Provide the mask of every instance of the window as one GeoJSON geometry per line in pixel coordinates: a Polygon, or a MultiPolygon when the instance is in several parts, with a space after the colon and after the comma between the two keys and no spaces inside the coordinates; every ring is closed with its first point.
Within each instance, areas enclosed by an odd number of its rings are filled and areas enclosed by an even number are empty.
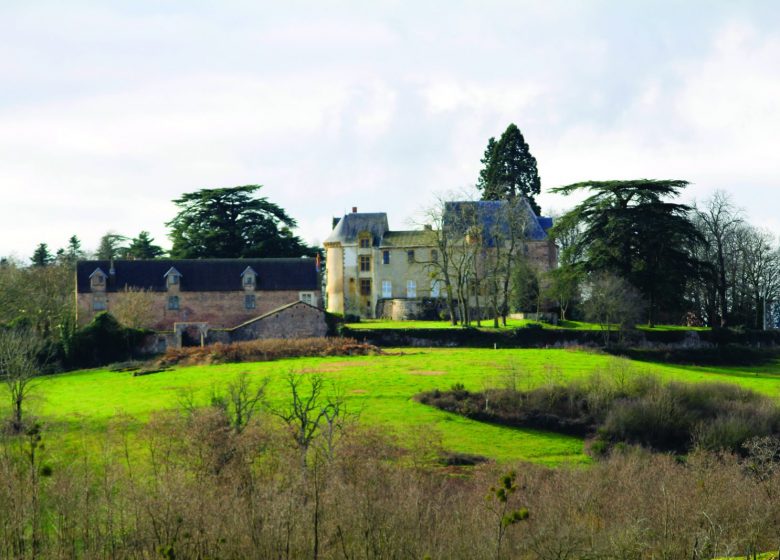
{"type": "Polygon", "coordinates": [[[413,250],[408,250],[407,253],[407,259],[408,263],[413,263],[415,260],[415,251],[413,250]]]}
{"type": "Polygon", "coordinates": [[[359,247],[362,248],[370,248],[371,244],[371,240],[370,236],[366,235],[364,235],[360,237],[359,242],[359,247]]]}
{"type": "Polygon", "coordinates": [[[168,300],[167,307],[170,310],[179,310],[180,305],[179,298],[178,296],[169,296],[168,300]]]}
{"type": "Polygon", "coordinates": [[[440,297],[440,281],[435,279],[431,281],[431,296],[432,298],[436,298],[440,297]]]}
{"type": "Polygon", "coordinates": [[[99,285],[103,285],[104,283],[104,278],[102,274],[98,274],[94,277],[93,282],[94,284],[99,285]]]}
{"type": "Polygon", "coordinates": [[[416,281],[410,279],[407,283],[407,297],[410,298],[416,298],[416,281]]]}
{"type": "Polygon", "coordinates": [[[107,302],[105,297],[97,297],[93,299],[93,311],[103,311],[107,309],[107,302]]]}
{"type": "Polygon", "coordinates": [[[309,292],[301,292],[299,295],[299,300],[310,305],[314,305],[313,298],[313,294],[309,292]]]}
{"type": "Polygon", "coordinates": [[[371,279],[365,279],[365,278],[360,280],[360,295],[367,296],[371,296],[371,279]]]}
{"type": "Polygon", "coordinates": [[[254,285],[255,281],[255,279],[253,275],[248,274],[244,276],[244,286],[250,287],[254,285]]]}
{"type": "Polygon", "coordinates": [[[371,268],[370,261],[370,255],[360,255],[359,260],[360,272],[370,272],[371,268]]]}
{"type": "Polygon", "coordinates": [[[392,296],[392,282],[387,280],[383,280],[385,281],[382,281],[382,297],[385,298],[391,298],[392,296]]]}
{"type": "Polygon", "coordinates": [[[438,263],[438,252],[436,249],[432,249],[431,252],[431,261],[434,263],[438,263]]]}
{"type": "Polygon", "coordinates": [[[244,305],[245,309],[249,310],[257,308],[256,307],[256,296],[253,294],[249,294],[244,296],[244,305]]]}
{"type": "Polygon", "coordinates": [[[179,282],[179,276],[176,274],[170,274],[168,277],[168,284],[171,285],[177,285],[179,282]]]}
{"type": "Polygon", "coordinates": [[[383,264],[386,265],[390,264],[390,251],[385,249],[382,253],[383,260],[383,264]]]}

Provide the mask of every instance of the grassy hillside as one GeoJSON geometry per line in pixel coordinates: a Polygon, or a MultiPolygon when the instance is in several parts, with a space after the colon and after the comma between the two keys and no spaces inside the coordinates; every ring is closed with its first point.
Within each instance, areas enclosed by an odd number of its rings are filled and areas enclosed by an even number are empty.
{"type": "MultiPolygon", "coordinates": [[[[748,368],[715,368],[667,365],[627,361],[596,353],[568,350],[402,349],[381,356],[289,359],[273,362],[184,367],[151,375],[134,377],[130,374],[100,370],[81,371],[41,378],[32,409],[47,422],[49,447],[55,453],[65,453],[74,446],[96,446],[110,419],[119,414],[128,414],[142,422],[155,410],[178,407],[181,390],[192,390],[204,404],[214,388],[245,372],[259,380],[269,378],[268,395],[270,401],[278,403],[287,396],[284,378],[289,371],[305,374],[319,373],[346,397],[350,411],[359,412],[361,423],[385,427],[395,432],[404,444],[413,445],[419,441],[440,440],[445,449],[483,455],[502,461],[525,460],[546,464],[583,463],[588,461],[580,439],[545,432],[512,429],[478,423],[416,403],[410,398],[419,392],[436,388],[447,389],[457,382],[474,391],[511,382],[520,388],[528,388],[589,375],[596,371],[612,376],[629,375],[641,372],[654,373],[665,379],[733,382],[774,397],[780,396],[780,363],[748,368]]],[[[4,399],[0,407],[8,406],[4,399]]]]}

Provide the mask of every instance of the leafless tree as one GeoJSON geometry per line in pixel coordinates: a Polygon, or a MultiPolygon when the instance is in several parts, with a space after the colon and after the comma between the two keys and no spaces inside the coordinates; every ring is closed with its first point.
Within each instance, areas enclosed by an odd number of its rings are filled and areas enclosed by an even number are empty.
{"type": "Polygon", "coordinates": [[[744,261],[744,273],[748,290],[752,299],[752,306],[755,311],[755,328],[762,329],[766,313],[766,302],[775,300],[780,290],[780,254],[774,244],[774,238],[771,232],[743,225],[744,234],[741,238],[740,248],[744,261]]]}
{"type": "Polygon", "coordinates": [[[0,334],[0,377],[5,385],[11,405],[11,417],[9,421],[9,428],[12,433],[21,433],[25,427],[25,407],[31,393],[35,387],[35,379],[40,373],[40,360],[43,349],[42,339],[32,329],[1,329],[0,334]]]}
{"type": "Polygon", "coordinates": [[[592,321],[599,323],[604,334],[604,343],[608,346],[610,339],[610,332],[615,325],[621,340],[623,335],[626,330],[634,327],[642,311],[642,302],[637,290],[620,277],[610,274],[600,274],[591,279],[587,287],[587,297],[585,303],[586,316],[592,321]]]}
{"type": "Polygon", "coordinates": [[[723,191],[716,191],[712,196],[700,206],[695,206],[695,217],[701,231],[707,241],[706,246],[709,250],[715,269],[718,310],[721,326],[726,327],[728,318],[728,302],[727,293],[729,284],[728,279],[727,253],[730,239],[734,234],[737,228],[743,221],[741,213],[732,203],[729,195],[723,191]]]}
{"type": "Polygon", "coordinates": [[[119,322],[126,326],[134,328],[149,328],[152,324],[156,315],[154,311],[154,304],[155,297],[152,291],[141,288],[125,287],[113,300],[110,312],[119,322]]]}
{"type": "Polygon", "coordinates": [[[290,392],[289,399],[285,405],[270,408],[271,413],[279,418],[290,428],[293,439],[301,454],[302,467],[305,471],[307,467],[308,452],[316,438],[324,432],[328,440],[327,446],[332,449],[337,430],[346,412],[346,405],[342,395],[325,395],[325,379],[320,375],[307,376],[294,372],[289,372],[285,379],[290,392]]]}

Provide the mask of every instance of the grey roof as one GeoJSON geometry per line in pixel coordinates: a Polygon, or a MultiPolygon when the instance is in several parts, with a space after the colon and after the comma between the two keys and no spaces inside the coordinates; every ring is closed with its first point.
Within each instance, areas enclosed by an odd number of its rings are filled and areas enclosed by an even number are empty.
{"type": "MultiPolygon", "coordinates": [[[[216,259],[180,260],[161,259],[149,260],[117,260],[113,262],[114,274],[109,274],[106,288],[108,292],[121,291],[128,288],[156,291],[167,291],[165,273],[173,268],[181,276],[180,289],[184,292],[242,291],[242,273],[248,266],[257,271],[256,289],[260,291],[274,291],[289,290],[316,291],[321,288],[315,258],[269,258],[265,259],[216,259]]],[[[112,266],[109,261],[79,261],[77,265],[77,289],[79,293],[91,292],[89,276],[97,267],[106,270],[112,266]]]]}
{"type": "MultiPolygon", "coordinates": [[[[506,200],[499,201],[454,201],[445,203],[444,220],[444,226],[451,228],[456,231],[463,229],[462,233],[475,221],[481,227],[483,238],[487,240],[488,245],[493,245],[498,234],[506,235],[509,231],[509,213],[506,200]]],[[[546,229],[552,226],[552,218],[540,218],[535,214],[525,198],[522,198],[522,206],[518,209],[521,213],[517,218],[525,221],[525,234],[527,239],[533,241],[543,241],[548,239],[546,229]]]]}
{"type": "Polygon", "coordinates": [[[377,246],[389,227],[386,213],[383,212],[379,213],[353,213],[347,214],[340,220],[324,243],[356,243],[359,234],[363,232],[370,232],[372,237],[372,246],[377,246]]]}

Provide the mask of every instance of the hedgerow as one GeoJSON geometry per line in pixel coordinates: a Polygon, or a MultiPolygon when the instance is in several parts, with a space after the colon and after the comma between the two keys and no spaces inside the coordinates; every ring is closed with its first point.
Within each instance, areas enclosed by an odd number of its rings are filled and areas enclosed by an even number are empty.
{"type": "Polygon", "coordinates": [[[329,338],[269,339],[230,343],[218,343],[201,347],[169,348],[158,361],[161,366],[180,364],[190,365],[266,361],[297,357],[347,356],[380,354],[381,350],[378,347],[349,338],[327,337],[329,338]]]}

